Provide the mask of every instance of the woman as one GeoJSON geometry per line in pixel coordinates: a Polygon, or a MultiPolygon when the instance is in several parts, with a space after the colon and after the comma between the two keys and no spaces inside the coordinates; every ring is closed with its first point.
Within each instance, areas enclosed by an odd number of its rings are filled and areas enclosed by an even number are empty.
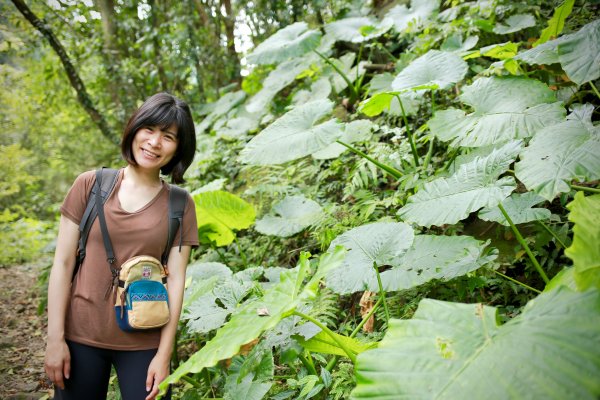
{"type": "MultiPolygon", "coordinates": [[[[48,292],[48,335],[45,362],[46,373],[54,384],[57,399],[106,399],[111,365],[116,369],[123,400],[153,399],[157,396],[159,383],[169,375],[169,365],[182,303],[186,268],[191,248],[198,245],[197,227],[194,204],[189,194],[181,227],[168,254],[168,289],[170,321],[160,329],[147,331],[125,332],[119,329],[115,316],[113,295],[106,297],[106,283],[111,281],[111,272],[106,263],[106,254],[97,217],[91,228],[86,247],[86,257],[71,284],[79,236],[78,226],[84,212],[90,190],[95,181],[94,171],[87,171],[76,179],[61,208],[61,216],[55,256],[50,276],[48,292]]],[[[165,247],[168,228],[168,202],[170,186],[160,179],[160,172],[170,176],[173,183],[182,183],[184,173],[191,163],[195,152],[195,131],[189,107],[184,102],[166,93],[159,93],[149,98],[131,117],[124,131],[121,147],[122,154],[128,165],[119,171],[117,181],[104,206],[106,222],[116,258],[115,267],[136,256],[147,255],[160,259],[165,247]]]]}

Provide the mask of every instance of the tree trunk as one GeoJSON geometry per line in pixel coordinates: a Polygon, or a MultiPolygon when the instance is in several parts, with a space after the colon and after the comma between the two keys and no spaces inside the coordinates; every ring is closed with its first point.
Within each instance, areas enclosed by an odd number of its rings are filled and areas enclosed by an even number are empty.
{"type": "Polygon", "coordinates": [[[160,43],[158,37],[159,25],[157,15],[161,14],[157,4],[155,0],[149,0],[148,4],[150,7],[150,21],[152,25],[152,40],[154,52],[154,64],[156,65],[162,91],[169,91],[169,84],[166,75],[164,67],[162,61],[162,57],[160,43]]]}
{"type": "Polygon", "coordinates": [[[234,31],[235,23],[235,16],[232,11],[231,0],[221,0],[221,5],[225,10],[226,16],[225,14],[224,22],[227,40],[227,50],[230,61],[233,68],[230,78],[235,81],[240,81],[240,61],[237,53],[235,49],[234,31]]]}
{"type": "Polygon", "coordinates": [[[38,18],[22,0],[11,0],[16,7],[32,26],[38,30],[46,39],[57,54],[65,69],[68,78],[72,87],[76,90],[78,99],[80,103],[104,136],[115,144],[119,144],[119,138],[114,135],[103,115],[97,110],[75,68],[62,45],[54,34],[46,24],[38,18]]]}

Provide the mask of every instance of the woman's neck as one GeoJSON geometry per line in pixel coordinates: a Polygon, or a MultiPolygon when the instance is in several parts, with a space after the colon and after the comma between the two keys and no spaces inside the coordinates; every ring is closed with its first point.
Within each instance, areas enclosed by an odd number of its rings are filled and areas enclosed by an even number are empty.
{"type": "Polygon", "coordinates": [[[137,186],[156,187],[162,185],[160,177],[159,171],[149,171],[143,170],[137,167],[138,166],[128,165],[124,171],[124,180],[131,180],[131,182],[137,186]]]}

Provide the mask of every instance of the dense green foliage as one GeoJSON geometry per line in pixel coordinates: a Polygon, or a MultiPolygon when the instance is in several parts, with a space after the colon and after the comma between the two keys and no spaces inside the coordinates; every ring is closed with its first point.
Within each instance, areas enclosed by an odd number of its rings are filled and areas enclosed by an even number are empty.
{"type": "MultiPolygon", "coordinates": [[[[600,221],[600,128],[598,124],[600,31],[597,5],[581,1],[427,1],[379,2],[285,2],[293,18],[276,17],[280,1],[271,9],[258,1],[256,11],[234,3],[237,10],[270,25],[254,25],[255,48],[243,61],[255,64],[239,84],[225,86],[218,73],[206,75],[202,88],[215,84],[201,98],[191,92],[200,86],[171,86],[175,92],[190,99],[197,115],[198,146],[195,160],[186,177],[195,201],[202,244],[190,266],[174,372],[163,385],[179,382],[175,390],[182,398],[283,399],[530,397],[593,398],[600,396],[600,356],[596,340],[600,335],[600,221]]],[[[32,146],[5,142],[18,166],[0,201],[14,202],[19,191],[39,192],[40,178],[29,162],[32,146]]],[[[183,6],[173,7],[174,27],[184,23],[183,6]]],[[[167,41],[175,31],[162,26],[158,37],[167,41]]],[[[178,71],[191,61],[182,57],[171,68],[178,71]]],[[[158,87],[141,78],[149,91],[158,87]]]]}

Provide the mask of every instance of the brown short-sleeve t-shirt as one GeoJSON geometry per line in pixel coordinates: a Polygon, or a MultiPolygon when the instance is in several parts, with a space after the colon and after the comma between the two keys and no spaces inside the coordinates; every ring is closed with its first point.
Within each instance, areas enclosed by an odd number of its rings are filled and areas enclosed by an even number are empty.
{"type": "MultiPolygon", "coordinates": [[[[117,325],[114,308],[114,296],[104,297],[111,280],[111,275],[97,217],[90,230],[86,248],[86,256],[71,288],[71,296],[67,311],[65,331],[66,339],[79,343],[108,349],[123,350],[143,350],[157,348],[160,340],[160,330],[133,332],[124,332],[117,325]]],[[[115,187],[105,203],[105,217],[116,259],[115,265],[119,266],[132,257],[143,255],[148,255],[160,259],[166,245],[168,230],[168,200],[170,187],[165,182],[159,193],[145,206],[135,212],[128,212],[122,209],[117,195],[123,176],[123,168],[119,172],[115,187]]],[[[90,190],[95,181],[95,171],[88,171],[78,176],[66,197],[60,210],[63,215],[77,224],[79,224],[85,209],[90,190]]],[[[182,227],[176,234],[173,246],[185,245],[198,246],[198,235],[194,203],[188,193],[188,199],[184,212],[182,227]]]]}

